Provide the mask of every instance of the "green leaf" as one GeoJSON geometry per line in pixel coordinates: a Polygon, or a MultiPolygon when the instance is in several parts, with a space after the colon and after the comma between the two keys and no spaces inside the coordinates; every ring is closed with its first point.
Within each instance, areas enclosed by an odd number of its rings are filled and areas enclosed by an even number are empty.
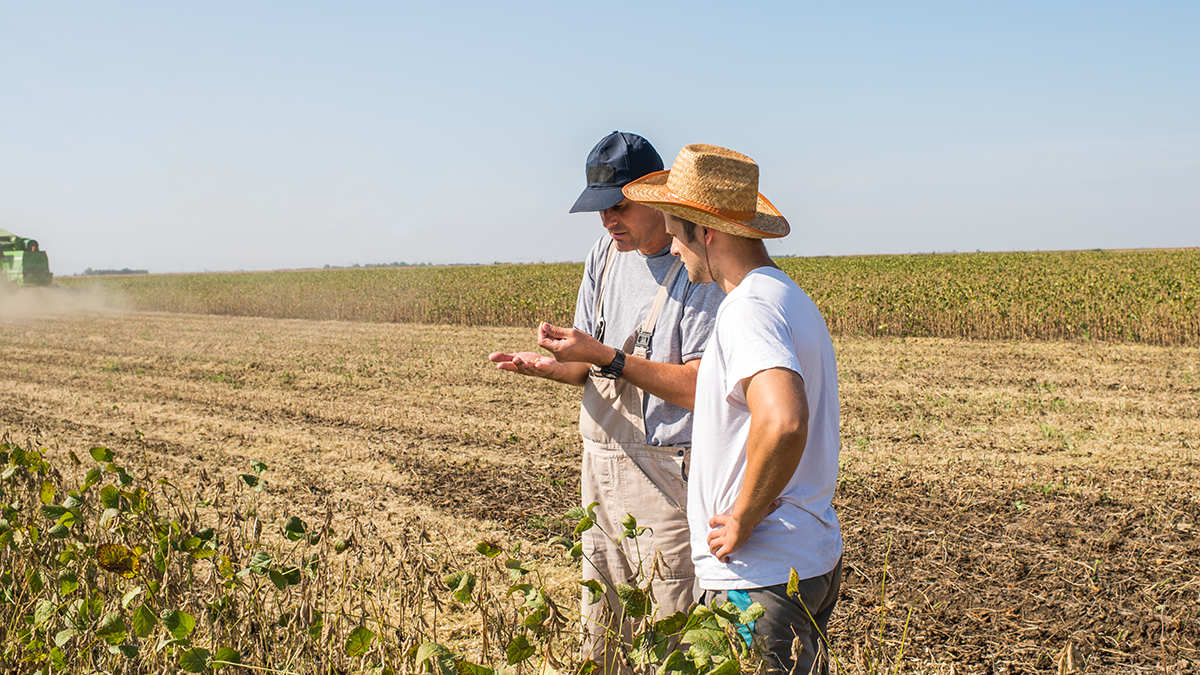
{"type": "Polygon", "coordinates": [[[536,629],[542,625],[549,617],[550,611],[548,606],[541,606],[528,613],[522,623],[527,628],[536,629]]]}
{"type": "Polygon", "coordinates": [[[301,569],[298,567],[292,567],[282,570],[282,574],[288,585],[297,585],[301,583],[301,569]]]}
{"type": "Polygon", "coordinates": [[[519,634],[509,642],[506,651],[506,660],[509,665],[513,665],[525,661],[536,652],[536,648],[529,643],[525,635],[519,634]]]}
{"type": "Polygon", "coordinates": [[[128,660],[132,660],[137,658],[139,650],[139,646],[135,645],[124,644],[119,646],[118,649],[123,656],[128,660]]]}
{"type": "Polygon", "coordinates": [[[89,452],[89,453],[95,461],[102,463],[109,463],[113,461],[114,455],[112,451],[104,447],[93,447],[89,452]]]}
{"type": "Polygon", "coordinates": [[[480,541],[476,547],[477,551],[489,558],[494,558],[503,553],[502,549],[486,541],[480,541]]]}
{"type": "Polygon", "coordinates": [[[605,594],[605,590],[602,584],[596,580],[578,581],[578,583],[590,591],[588,605],[594,604],[600,600],[605,594]]]}
{"type": "Polygon", "coordinates": [[[127,633],[126,625],[121,614],[113,612],[105,615],[97,627],[95,631],[96,636],[102,638],[111,645],[117,645],[124,641],[127,633]]]}
{"type": "Polygon", "coordinates": [[[468,571],[458,571],[447,576],[444,580],[446,584],[453,592],[455,599],[462,603],[466,603],[470,601],[476,582],[476,577],[468,571]]]}
{"type": "Polygon", "coordinates": [[[632,643],[630,656],[634,663],[642,665],[661,662],[667,654],[668,641],[667,637],[654,631],[647,631],[637,635],[632,643]]]}
{"type": "Polygon", "coordinates": [[[688,654],[694,659],[700,657],[723,656],[731,653],[728,644],[728,639],[724,631],[719,629],[702,627],[693,629],[686,632],[683,637],[683,641],[689,645],[688,654]]]}
{"type": "Polygon", "coordinates": [[[577,560],[583,557],[582,542],[580,542],[575,544],[572,548],[570,552],[571,557],[577,560]]]}
{"type": "Polygon", "coordinates": [[[159,616],[164,626],[171,635],[177,639],[182,640],[186,638],[195,628],[195,619],[190,614],[181,611],[168,609],[163,611],[159,616]]]}
{"type": "Polygon", "coordinates": [[[689,673],[695,671],[695,667],[682,651],[676,650],[669,654],[663,662],[658,672],[661,675],[665,675],[666,673],[677,672],[689,673]]]}
{"type": "Polygon", "coordinates": [[[750,605],[747,609],[740,614],[738,623],[742,625],[747,625],[756,621],[764,616],[766,612],[765,608],[760,604],[756,602],[750,605]]]}
{"type": "Polygon", "coordinates": [[[566,512],[563,517],[565,519],[577,520],[582,518],[586,515],[586,511],[582,505],[575,505],[566,512]]]}
{"type": "Polygon", "coordinates": [[[92,468],[87,473],[84,481],[80,488],[81,493],[85,492],[97,483],[98,483],[102,476],[102,472],[96,468],[92,468]]]}
{"type": "Polygon", "coordinates": [[[313,609],[313,621],[308,630],[310,637],[314,640],[320,640],[324,623],[322,613],[318,610],[313,609]]]}
{"type": "Polygon", "coordinates": [[[737,624],[741,615],[741,611],[732,602],[728,601],[719,606],[710,607],[719,618],[732,624],[737,624]]]}
{"type": "Polygon", "coordinates": [[[72,628],[68,628],[57,632],[54,638],[54,642],[57,647],[61,647],[71,640],[74,636],[78,634],[78,631],[72,628]]]}
{"type": "Polygon", "coordinates": [[[665,635],[673,635],[683,630],[687,623],[688,617],[683,611],[676,611],[676,612],[654,623],[654,630],[665,635]]]}
{"type": "Polygon", "coordinates": [[[110,509],[119,509],[120,503],[120,492],[114,485],[105,485],[100,492],[100,499],[103,506],[110,509]]]}
{"type": "Polygon", "coordinates": [[[364,654],[368,651],[375,636],[374,632],[364,626],[359,626],[352,631],[347,639],[344,647],[344,651],[347,656],[354,657],[360,656],[364,654]]]}
{"type": "Polygon", "coordinates": [[[34,627],[37,628],[55,614],[58,606],[54,603],[44,599],[39,599],[36,606],[34,614],[34,627]]]}
{"type": "MultiPolygon", "coordinates": [[[[45,583],[42,573],[36,569],[32,569],[27,572],[26,579],[30,590],[35,594],[39,594],[43,590],[45,583]]],[[[30,529],[35,529],[31,527],[30,529]]]]}
{"type": "Polygon", "coordinates": [[[261,475],[265,471],[269,469],[266,464],[260,461],[251,461],[251,467],[257,475],[261,475]]]}
{"type": "Polygon", "coordinates": [[[134,613],[131,621],[134,632],[140,638],[144,639],[149,636],[157,622],[157,618],[151,610],[145,605],[141,605],[134,613]]]}
{"type": "Polygon", "coordinates": [[[67,513],[67,508],[58,505],[48,504],[40,507],[40,511],[44,517],[50,520],[56,521],[66,513],[67,513]]]}
{"type": "Polygon", "coordinates": [[[78,519],[78,515],[75,511],[68,510],[60,516],[56,522],[56,525],[61,525],[67,528],[74,526],[78,519]]]}
{"type": "Polygon", "coordinates": [[[787,596],[794,598],[798,598],[799,594],[799,583],[800,581],[799,576],[794,567],[790,569],[790,571],[786,591],[787,596]]]}
{"type": "Polygon", "coordinates": [[[288,519],[284,526],[284,533],[287,538],[292,541],[298,541],[304,537],[307,531],[307,526],[300,518],[293,516],[288,519]]]}
{"type": "Polygon", "coordinates": [[[250,487],[254,488],[259,486],[260,481],[258,477],[254,475],[250,474],[240,474],[239,477],[250,487]]]}
{"type": "Polygon", "coordinates": [[[55,488],[53,483],[49,481],[44,481],[41,486],[40,493],[40,499],[43,504],[51,504],[54,502],[55,492],[55,488]]]}
{"type": "Polygon", "coordinates": [[[456,675],[496,675],[493,669],[461,659],[455,662],[456,670],[456,675]]]}
{"type": "Polygon", "coordinates": [[[265,573],[273,563],[273,559],[271,555],[265,552],[261,551],[252,556],[248,564],[249,568],[259,574],[265,573]]]}
{"type": "Polygon", "coordinates": [[[627,617],[639,617],[644,616],[648,613],[650,606],[649,598],[644,590],[630,585],[624,582],[621,582],[616,585],[616,592],[627,617]]]}
{"type": "Polygon", "coordinates": [[[65,596],[69,595],[79,588],[79,584],[77,576],[73,571],[68,570],[63,572],[59,575],[60,589],[60,595],[65,596]]]}
{"type": "Polygon", "coordinates": [[[740,671],[740,664],[738,660],[734,658],[729,658],[708,673],[708,675],[737,675],[740,671]]]}
{"type": "Polygon", "coordinates": [[[516,581],[518,580],[530,571],[522,566],[524,565],[520,561],[510,557],[503,565],[509,570],[511,580],[516,581]]]}
{"type": "Polygon", "coordinates": [[[419,666],[432,657],[435,657],[450,653],[447,648],[437,643],[431,642],[427,642],[420,645],[417,650],[415,658],[419,666]]]}
{"type": "Polygon", "coordinates": [[[195,673],[204,672],[210,668],[211,654],[207,649],[197,647],[181,652],[180,657],[180,668],[186,672],[195,673]]]}
{"type": "Polygon", "coordinates": [[[240,652],[230,647],[223,647],[218,649],[213,658],[213,669],[219,669],[228,665],[239,665],[243,662],[240,652]]]}
{"type": "Polygon", "coordinates": [[[437,669],[437,675],[458,675],[458,669],[454,657],[449,654],[445,654],[439,656],[434,659],[437,669]]]}
{"type": "Polygon", "coordinates": [[[595,525],[594,520],[590,517],[584,516],[577,525],[574,530],[574,534],[577,536],[590,529],[595,525]]]}
{"type": "Polygon", "coordinates": [[[289,585],[287,580],[284,575],[275,569],[270,569],[268,572],[268,576],[277,589],[282,591],[289,585]]]}

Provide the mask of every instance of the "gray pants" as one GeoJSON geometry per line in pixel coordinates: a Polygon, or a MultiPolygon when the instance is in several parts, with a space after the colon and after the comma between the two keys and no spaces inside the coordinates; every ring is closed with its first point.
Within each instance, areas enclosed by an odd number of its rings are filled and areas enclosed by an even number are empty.
{"type": "Polygon", "coordinates": [[[756,648],[761,650],[768,672],[824,675],[828,673],[829,656],[825,641],[828,637],[827,627],[838,598],[842,575],[842,564],[840,560],[835,568],[827,574],[801,581],[799,585],[799,600],[787,596],[786,584],[746,590],[742,593],[731,591],[704,591],[704,603],[710,607],[732,601],[736,604],[748,604],[746,598],[763,606],[767,613],[755,622],[751,631],[756,648]],[[817,624],[815,631],[809,613],[817,624]]]}

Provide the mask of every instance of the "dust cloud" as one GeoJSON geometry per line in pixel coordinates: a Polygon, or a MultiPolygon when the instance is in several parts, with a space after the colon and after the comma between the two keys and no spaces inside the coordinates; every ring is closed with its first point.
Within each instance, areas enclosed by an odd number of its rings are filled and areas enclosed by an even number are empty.
{"type": "Polygon", "coordinates": [[[59,286],[41,287],[21,287],[14,284],[0,282],[0,321],[41,316],[77,315],[95,313],[116,313],[130,311],[133,304],[111,290],[99,288],[71,289],[59,286]]]}

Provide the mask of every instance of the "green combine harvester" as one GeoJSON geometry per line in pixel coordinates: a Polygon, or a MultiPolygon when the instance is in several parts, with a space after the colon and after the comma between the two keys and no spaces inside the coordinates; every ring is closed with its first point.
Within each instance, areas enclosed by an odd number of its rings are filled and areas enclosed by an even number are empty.
{"type": "Polygon", "coordinates": [[[0,274],[5,282],[25,286],[48,286],[52,284],[53,275],[49,268],[48,257],[40,248],[36,240],[21,237],[0,228],[0,274]]]}

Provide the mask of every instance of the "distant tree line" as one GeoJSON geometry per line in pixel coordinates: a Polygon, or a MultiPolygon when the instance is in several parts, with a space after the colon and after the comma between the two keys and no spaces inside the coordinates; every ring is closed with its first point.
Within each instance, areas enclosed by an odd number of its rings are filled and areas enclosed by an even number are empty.
{"type": "Polygon", "coordinates": [[[94,270],[89,267],[84,271],[84,275],[119,275],[142,274],[149,274],[148,270],[123,268],[118,270],[116,269],[100,269],[94,270]]]}

